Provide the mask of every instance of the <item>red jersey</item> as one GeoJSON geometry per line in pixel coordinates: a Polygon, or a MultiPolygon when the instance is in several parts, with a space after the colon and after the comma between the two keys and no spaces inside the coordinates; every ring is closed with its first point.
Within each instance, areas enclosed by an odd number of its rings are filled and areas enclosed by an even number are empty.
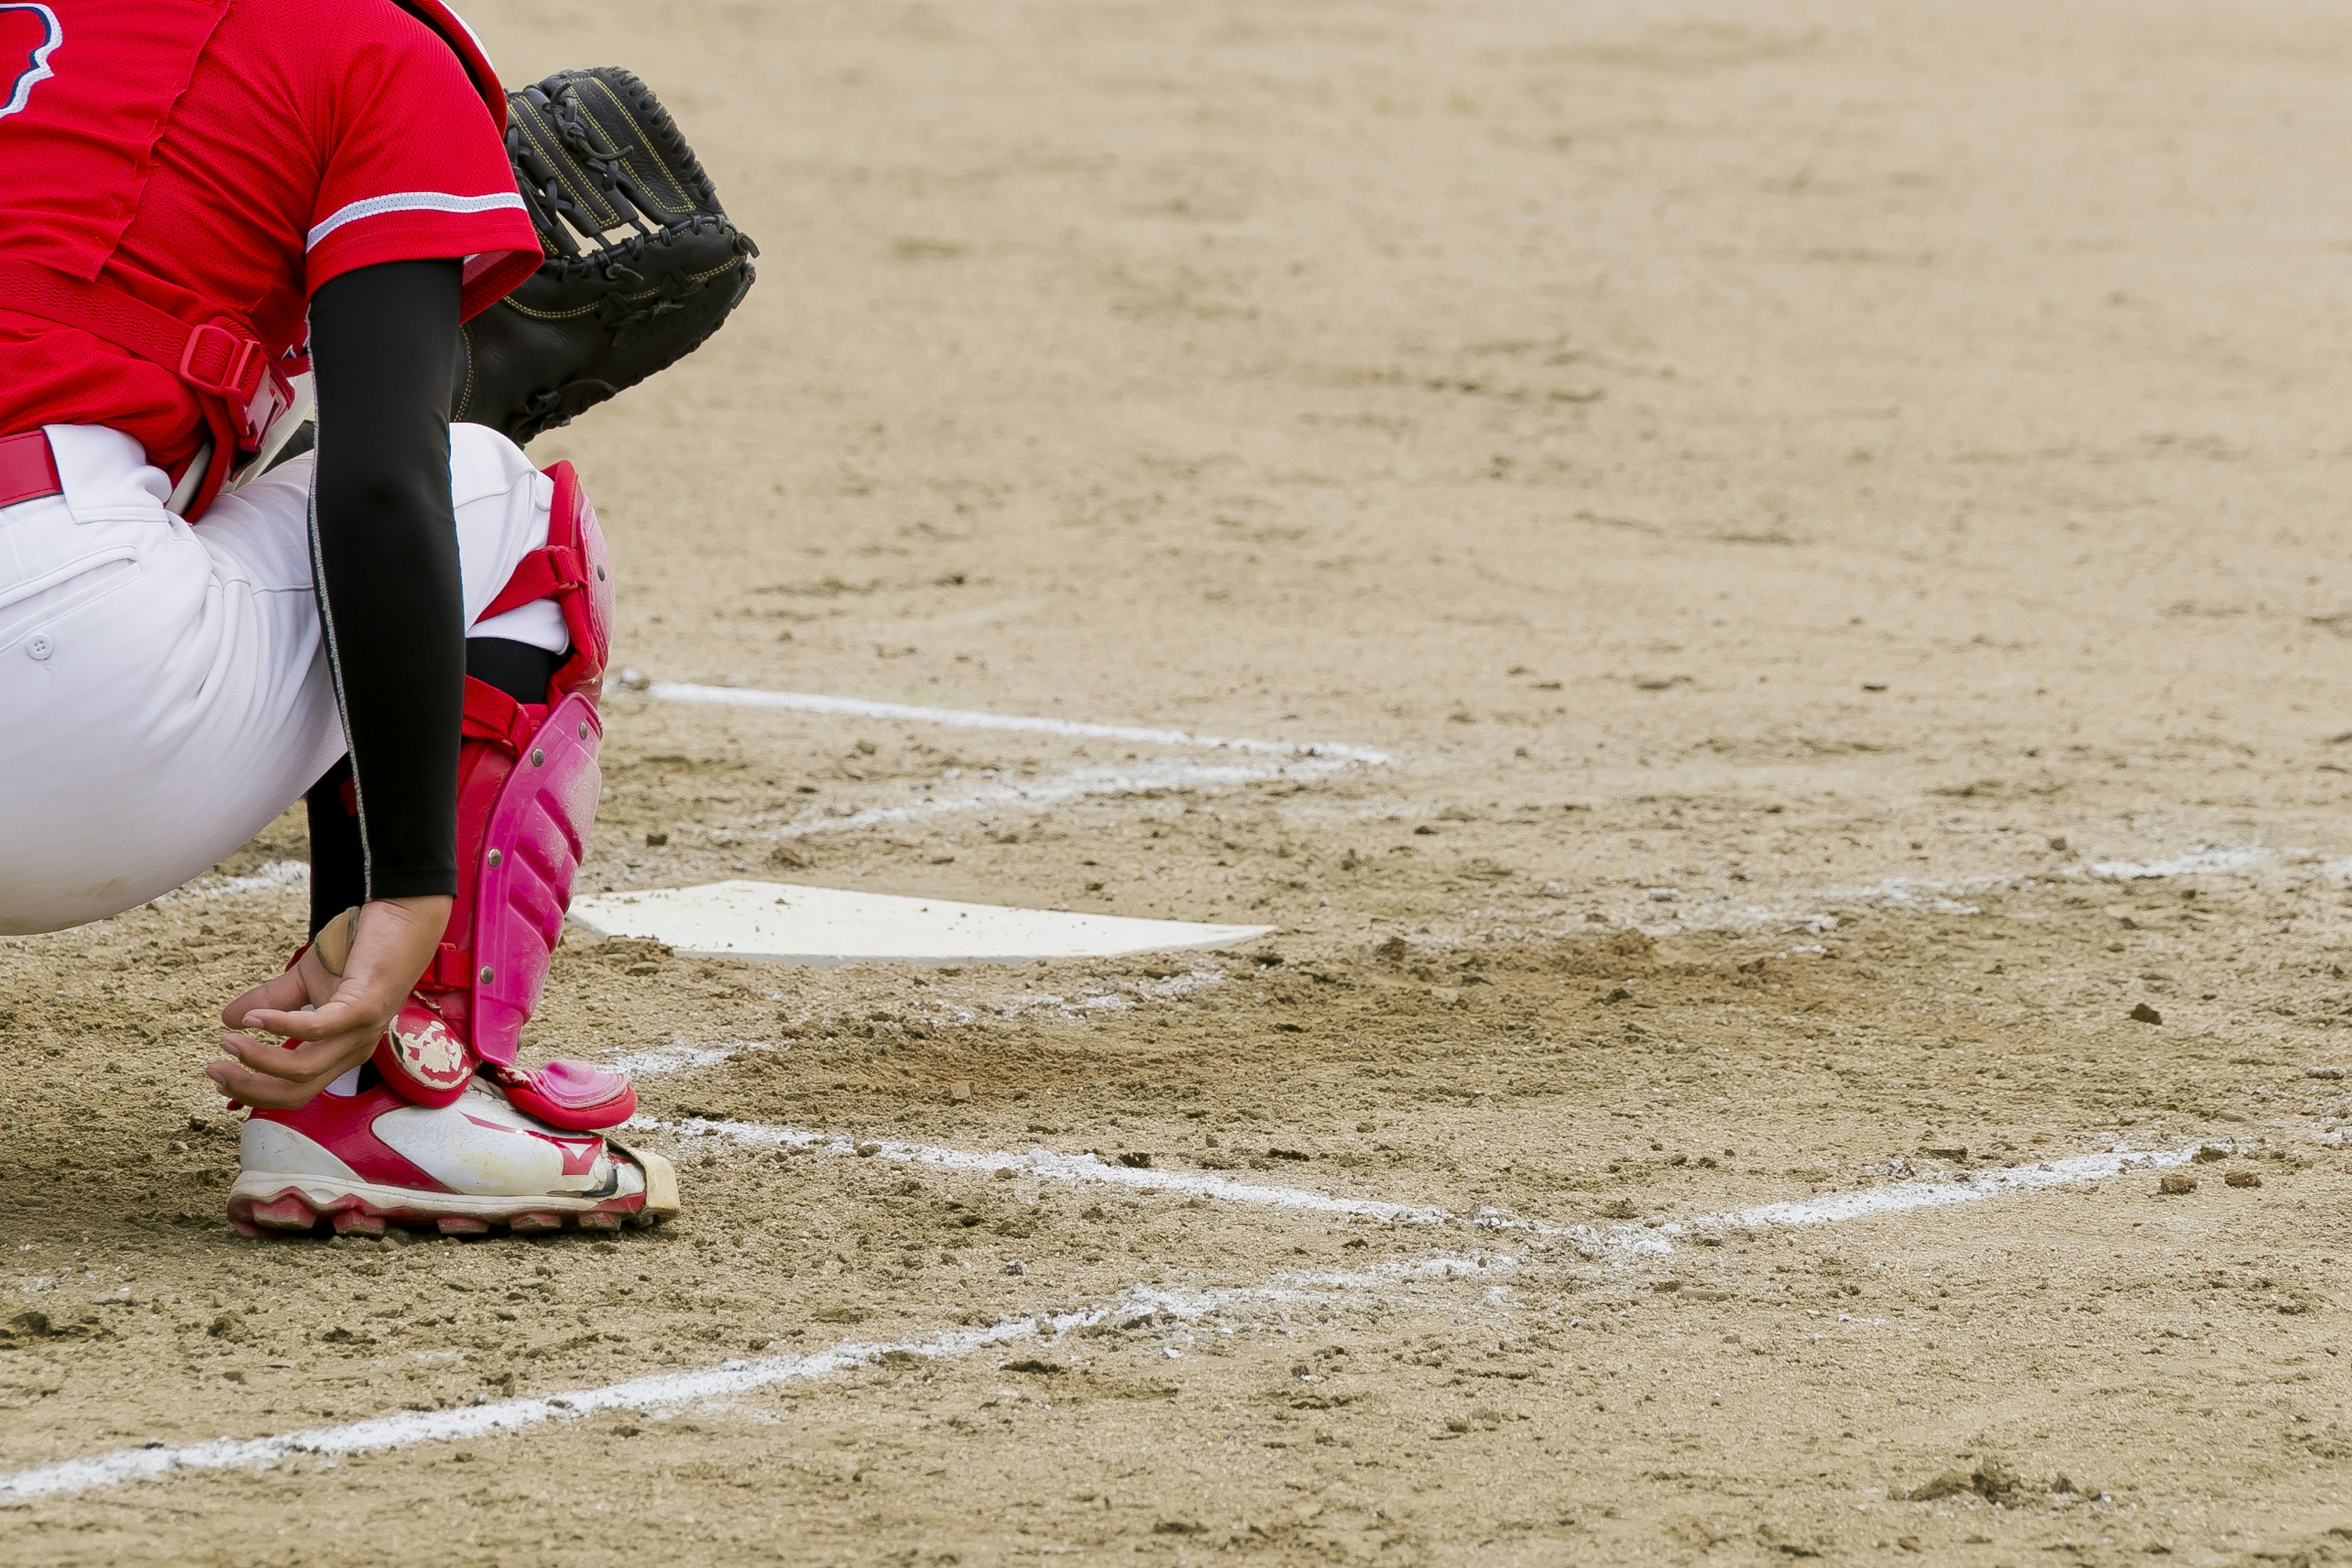
{"type": "MultiPolygon", "coordinates": [[[[0,225],[9,258],[104,283],[188,321],[225,308],[247,319],[273,354],[304,343],[308,298],[325,282],[353,268],[392,260],[465,258],[465,314],[479,311],[529,275],[541,257],[489,108],[450,44],[390,0],[0,0],[0,225]]],[[[139,438],[155,464],[175,472],[194,454],[206,430],[196,397],[172,370],[79,330],[0,309],[0,436],[58,423],[106,425],[139,438]]]]}

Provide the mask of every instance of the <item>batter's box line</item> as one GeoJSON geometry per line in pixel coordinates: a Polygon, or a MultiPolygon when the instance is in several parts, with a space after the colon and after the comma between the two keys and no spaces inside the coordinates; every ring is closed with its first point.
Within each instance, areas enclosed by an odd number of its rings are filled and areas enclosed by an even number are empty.
{"type": "MultiPolygon", "coordinates": [[[[1024,991],[995,1000],[966,1005],[950,1001],[917,1001],[908,1005],[904,1021],[939,1031],[976,1026],[983,1021],[1041,1018],[1067,1023],[1173,1002],[1228,982],[1228,975],[1217,970],[1196,969],[1154,981],[1120,983],[1117,989],[1092,991],[1072,998],[1055,992],[1024,991]]],[[[612,1058],[602,1065],[643,1079],[714,1067],[746,1054],[766,1054],[790,1050],[800,1037],[770,1041],[745,1039],[698,1046],[671,1036],[667,1041],[612,1058]]],[[[817,1016],[812,1013],[787,1020],[792,1027],[815,1030],[817,1016]]],[[[792,1000],[786,994],[771,991],[766,998],[779,1003],[792,1000]]]]}
{"type": "Polygon", "coordinates": [[[720,705],[929,724],[952,728],[1046,734],[1073,739],[1105,739],[1138,744],[1227,750],[1330,760],[1372,766],[1388,765],[1393,757],[1376,750],[1334,742],[1294,742],[1204,735],[1171,729],[1103,724],[1055,719],[935,708],[818,694],[654,680],[645,688],[648,696],[659,700],[720,705]]]}
{"type": "Polygon", "coordinates": [[[1955,1206],[2049,1189],[2092,1184],[2137,1170],[2158,1170],[2189,1163],[2198,1148],[2090,1152],[2018,1166],[1958,1173],[1948,1180],[1913,1179],[1863,1190],[1776,1202],[1654,1225],[1557,1226],[1490,1206],[1464,1216],[1439,1205],[1340,1196],[1307,1189],[1243,1182],[1213,1174],[1107,1163],[1092,1153],[1071,1154],[1038,1148],[1024,1152],[971,1151],[891,1140],[865,1140],[799,1128],[696,1117],[674,1123],[638,1117],[629,1128],[690,1138],[719,1137],[751,1145],[888,1161],[992,1176],[1002,1172],[1066,1183],[1097,1184],[1349,1218],[1426,1226],[1460,1225],[1486,1232],[1521,1234],[1567,1244],[1586,1258],[1622,1265],[1671,1255],[1680,1240],[1752,1230],[1810,1227],[1890,1215],[1955,1206]]]}
{"type": "Polygon", "coordinates": [[[1091,1153],[1071,1154],[1038,1148],[1024,1152],[970,1151],[890,1140],[863,1140],[793,1127],[695,1117],[673,1123],[640,1117],[628,1123],[628,1131],[667,1132],[686,1138],[718,1137],[756,1147],[786,1148],[839,1156],[864,1157],[992,1176],[1000,1172],[1067,1183],[1101,1184],[1349,1217],[1421,1225],[1454,1224],[1457,1216],[1444,1208],[1339,1196],[1297,1188],[1238,1182],[1216,1175],[1107,1163],[1091,1153]]]}
{"type": "MultiPolygon", "coordinates": [[[[1485,1288],[1479,1305],[1500,1305],[1497,1287],[1518,1264],[1509,1256],[1432,1256],[1350,1272],[1279,1276],[1263,1285],[1192,1290],[1138,1285],[1100,1304],[1022,1314],[983,1327],[888,1342],[845,1342],[809,1354],[731,1360],[696,1371],[655,1374],[600,1386],[433,1411],[401,1411],[347,1424],[249,1438],[228,1437],[184,1446],[151,1445],[99,1454],[0,1475],[0,1500],[25,1500],[208,1472],[264,1470],[309,1455],[327,1458],[400,1449],[425,1443],[504,1436],[611,1410],[658,1411],[732,1399],[782,1384],[814,1380],[902,1357],[944,1362],[1021,1342],[1055,1342],[1073,1331],[1103,1327],[1146,1327],[1156,1321],[1187,1322],[1298,1305],[1350,1307],[1368,1296],[1382,1308],[1423,1305],[1409,1288],[1424,1283],[1465,1282],[1485,1288]]],[[[1424,1304],[1458,1311],[1461,1303],[1447,1299],[1424,1304]]]]}
{"type": "MultiPolygon", "coordinates": [[[[2332,881],[2352,880],[2352,858],[2319,865],[2320,857],[2308,850],[2277,850],[2261,847],[2191,847],[2179,855],[2155,861],[2093,860],[2036,871],[1937,882],[1897,875],[1860,886],[1802,894],[1803,903],[1793,907],[1733,906],[1734,893],[1726,889],[1691,897],[1692,902],[1675,910],[1671,920],[1655,923],[1628,922],[1654,936],[1685,932],[1742,932],[1772,926],[1786,933],[1826,934],[1841,925],[1840,907],[1856,906],[1908,913],[1976,916],[1984,912],[1979,904],[1961,900],[1986,893],[2025,891],[2087,881],[2124,883],[2186,878],[2236,878],[2275,864],[2316,867],[2316,875],[2332,881]]],[[[1679,887],[1647,889],[1649,901],[1681,903],[1686,895],[1679,887]]]]}
{"type": "Polygon", "coordinates": [[[836,816],[808,815],[777,826],[706,829],[709,837],[769,841],[909,823],[995,808],[1039,812],[1078,799],[1187,793],[1281,782],[1306,784],[1326,779],[1361,764],[1353,762],[1307,757],[1268,763],[1213,763],[1157,759],[1137,764],[1086,768],[1015,782],[989,784],[947,795],[933,795],[900,805],[868,807],[836,816]]]}

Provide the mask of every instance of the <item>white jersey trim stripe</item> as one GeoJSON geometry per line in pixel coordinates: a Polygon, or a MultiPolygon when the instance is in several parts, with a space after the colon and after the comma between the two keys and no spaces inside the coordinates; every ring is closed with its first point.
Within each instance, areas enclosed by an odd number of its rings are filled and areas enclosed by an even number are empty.
{"type": "Polygon", "coordinates": [[[422,211],[466,215],[506,209],[526,210],[520,195],[510,191],[478,196],[463,196],[430,191],[394,194],[362,199],[344,206],[309,230],[306,248],[315,248],[325,237],[350,223],[389,214],[422,211]]]}

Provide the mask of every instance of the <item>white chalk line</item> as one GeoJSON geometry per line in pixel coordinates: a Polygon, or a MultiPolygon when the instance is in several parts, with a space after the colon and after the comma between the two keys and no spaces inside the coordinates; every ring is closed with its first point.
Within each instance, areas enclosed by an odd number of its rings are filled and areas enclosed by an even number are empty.
{"type": "MultiPolygon", "coordinates": [[[[1972,896],[1999,891],[2032,891],[2061,883],[2091,880],[2124,882],[2199,876],[2233,875],[2301,855],[2258,847],[2220,847],[2192,846],[2181,855],[2153,862],[2091,861],[2030,874],[1979,877],[1945,883],[1896,876],[1855,888],[1825,890],[1804,896],[1807,904],[1861,905],[1911,912],[1971,916],[1982,913],[1980,905],[1962,900],[1972,896]]],[[[1655,933],[1670,931],[1742,931],[1768,925],[1820,935],[1840,928],[1840,915],[1819,908],[1777,908],[1758,905],[1721,908],[1733,895],[1720,892],[1689,908],[1676,910],[1672,921],[1644,928],[1655,933]]],[[[2321,868],[2321,874],[2339,879],[2352,879],[2352,858],[2321,868]]],[[[1683,896],[1679,888],[1652,889],[1651,900],[1679,903],[1683,896]]]]}
{"type": "Polygon", "coordinates": [[[1005,1172],[1050,1181],[1097,1184],[1342,1217],[1427,1226],[1461,1225],[1486,1232],[1512,1232],[1566,1242],[1586,1258],[1620,1263],[1670,1254],[1678,1239],[1748,1229],[1812,1226],[1958,1205],[2063,1186],[2091,1184],[2137,1170],[2158,1170],[2189,1163],[2196,1149],[2095,1152],[2017,1166],[1957,1173],[1948,1181],[1916,1179],[1861,1190],[1773,1203],[1651,1225],[1558,1226],[1489,1206],[1465,1216],[1440,1206],[1336,1195],[1309,1189],[1235,1180],[1216,1174],[1108,1163],[1092,1153],[1071,1154],[1038,1148],[1024,1152],[971,1151],[890,1140],[865,1140],[792,1127],[694,1117],[674,1124],[640,1117],[629,1124],[633,1130],[726,1139],[749,1145],[885,1160],[986,1175],[1005,1172]]]}
{"type": "MultiPolygon", "coordinates": [[[[1173,1000],[1229,983],[1227,974],[1218,970],[1195,969],[1160,979],[1115,983],[1115,988],[1071,998],[1054,992],[1024,991],[992,1001],[975,1001],[969,1006],[949,1000],[915,1000],[903,1005],[901,1016],[906,1022],[940,1030],[971,1026],[986,1017],[1003,1020],[1042,1016],[1069,1023],[1173,1000]]],[[[774,1040],[739,1039],[696,1045],[673,1036],[667,1041],[604,1061],[605,1068],[640,1077],[655,1077],[720,1064],[740,1055],[788,1049],[799,1041],[795,1035],[774,1040]]],[[[804,1013],[786,1022],[793,1028],[814,1028],[815,1016],[804,1013]]],[[[790,999],[785,994],[770,992],[767,999],[781,1002],[790,999]]]]}
{"type": "Polygon", "coordinates": [[[632,1131],[667,1131],[688,1137],[715,1136],[754,1146],[802,1150],[839,1156],[865,1157],[989,1175],[1001,1171],[1052,1181],[1108,1185],[1355,1217],[1426,1225],[1446,1224],[1456,1217],[1442,1208],[1336,1196],[1309,1190],[1235,1181],[1214,1174],[1109,1164],[1090,1153],[1068,1154],[1040,1148],[1024,1152],[970,1151],[888,1140],[861,1140],[793,1127],[696,1118],[675,1123],[640,1117],[628,1123],[632,1131]]]}
{"type": "Polygon", "coordinates": [[[609,1070],[625,1072],[633,1078],[655,1077],[720,1064],[746,1052],[769,1050],[774,1047],[760,1042],[741,1041],[712,1046],[695,1046],[680,1043],[651,1047],[625,1055],[603,1064],[609,1070]]]}
{"type": "Polygon", "coordinates": [[[2222,848],[2193,846],[2185,853],[2168,859],[2149,862],[2107,861],[2087,863],[2081,870],[2098,879],[2124,881],[2231,873],[2266,864],[2281,858],[2278,851],[2258,847],[2222,848]]]}
{"type": "Polygon", "coordinates": [[[655,680],[646,689],[656,700],[806,712],[930,724],[954,728],[1049,734],[1070,738],[1113,740],[1139,744],[1184,746],[1326,758],[1374,766],[1388,764],[1392,757],[1374,750],[1332,742],[1290,742],[1193,734],[1181,730],[1102,724],[1056,719],[950,710],[817,694],[655,680]]]}
{"type": "Polygon", "coordinates": [[[1654,1230],[1625,1226],[1612,1227],[1605,1240],[1633,1255],[1670,1250],[1674,1237],[1748,1228],[1821,1226],[1890,1214],[1914,1212],[1990,1200],[2008,1195],[2105,1180],[2137,1170],[2160,1169],[2188,1163],[2198,1152],[2195,1148],[2163,1151],[2116,1151],[2068,1156],[2028,1165],[1961,1173],[1948,1182],[1913,1180],[1860,1191],[1824,1194],[1663,1224],[1654,1230]]]}
{"type": "Polygon", "coordinates": [[[1190,1321],[1249,1305],[1327,1302],[1360,1293],[1380,1292],[1386,1305],[1399,1302],[1393,1288],[1430,1280],[1489,1280],[1510,1273],[1519,1260],[1503,1256],[1436,1256],[1350,1272],[1284,1276],[1261,1286],[1189,1290],[1135,1285],[1104,1304],[1010,1318],[985,1327],[891,1342],[846,1342],[804,1355],[738,1360],[684,1373],[653,1374],[605,1385],[436,1411],[402,1411],[352,1423],[251,1438],[225,1437],[197,1444],[126,1448],[0,1475],[0,1499],[27,1500],[204,1472],[265,1469],[302,1456],[333,1457],[398,1449],[424,1443],[506,1436],[605,1411],[659,1409],[736,1397],[780,1384],[820,1378],[904,1354],[940,1362],[1023,1340],[1055,1341],[1074,1331],[1107,1324],[1141,1326],[1153,1319],[1190,1321]]]}
{"type": "MultiPolygon", "coordinates": [[[[429,1442],[507,1435],[606,1410],[659,1408],[733,1397],[778,1384],[847,1371],[899,1353],[945,1361],[1024,1338],[1055,1339],[1076,1329],[1159,1317],[1187,1321],[1244,1304],[1312,1301],[1431,1279],[1493,1279],[1523,1261],[1508,1255],[1435,1255],[1354,1271],[1286,1276],[1263,1286],[1193,1290],[1137,1286],[1104,1305],[1008,1319],[987,1327],[887,1342],[845,1342],[808,1355],[732,1361],[692,1372],[650,1375],[598,1387],[440,1411],[402,1412],[340,1426],[254,1438],[124,1449],[0,1476],[0,1498],[30,1499],[204,1471],[267,1468],[296,1457],[383,1451],[429,1442]]],[[[1557,1227],[1486,1213],[1472,1218],[1473,1225],[1563,1237],[1585,1255],[1623,1263],[1666,1255],[1683,1236],[1773,1226],[1808,1226],[1958,1205],[2187,1163],[2196,1150],[2105,1152],[1964,1175],[1949,1183],[1916,1181],[1710,1215],[1656,1226],[1557,1227]]],[[[1091,1156],[988,1154],[898,1143],[868,1146],[868,1155],[991,1173],[1021,1164],[1047,1178],[1098,1181],[1349,1215],[1428,1224],[1454,1219],[1447,1212],[1174,1173],[1104,1166],[1091,1156]]],[[[697,1120],[670,1130],[859,1153],[857,1144],[797,1130],[697,1120]]]]}
{"type": "MultiPolygon", "coordinates": [[[[1378,767],[1394,760],[1380,751],[1334,742],[1291,742],[1195,734],[1173,729],[1100,724],[1065,720],[951,710],[809,693],[655,680],[645,689],[656,700],[797,711],[933,724],[940,726],[1113,740],[1134,743],[1223,749],[1324,759],[1378,767]]],[[[2237,872],[2280,859],[2280,851],[2258,847],[2223,847],[2192,844],[2182,855],[2153,862],[2095,861],[2057,874],[2120,881],[2237,872]]],[[[1976,912],[1920,893],[1942,893],[1947,887],[1897,877],[1846,895],[1856,901],[1920,906],[1935,912],[1976,912]]],[[[1989,878],[1960,885],[1969,891],[2015,886],[2017,878],[1989,878]]],[[[2336,876],[2352,876],[2352,858],[2328,868],[2336,876]]]]}
{"type": "Polygon", "coordinates": [[[1352,761],[1306,757],[1276,763],[1217,764],[1154,758],[1137,764],[1078,769],[1030,780],[988,785],[949,795],[934,795],[904,805],[865,808],[837,816],[807,815],[775,828],[722,828],[708,830],[714,837],[777,840],[912,822],[994,808],[1040,810],[1079,798],[1187,792],[1277,780],[1305,782],[1324,779],[1360,764],[1352,761]]]}

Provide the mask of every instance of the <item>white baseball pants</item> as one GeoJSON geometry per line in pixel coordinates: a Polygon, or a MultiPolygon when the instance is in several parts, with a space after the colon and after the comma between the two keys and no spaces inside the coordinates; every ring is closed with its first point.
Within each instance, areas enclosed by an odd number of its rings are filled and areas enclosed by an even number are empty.
{"type": "MultiPolygon", "coordinates": [[[[64,493],[0,509],[0,935],[57,930],[116,914],[182,885],[240,847],[306,791],[346,750],[325,658],[307,535],[312,459],[305,455],[218,501],[193,526],[166,509],[172,484],[129,436],[98,426],[54,426],[47,430],[64,493]]],[[[525,554],[546,544],[553,487],[509,440],[483,426],[451,426],[452,475],[466,615],[471,630],[562,652],[570,644],[559,610],[547,600],[475,624],[525,554]]]]}

